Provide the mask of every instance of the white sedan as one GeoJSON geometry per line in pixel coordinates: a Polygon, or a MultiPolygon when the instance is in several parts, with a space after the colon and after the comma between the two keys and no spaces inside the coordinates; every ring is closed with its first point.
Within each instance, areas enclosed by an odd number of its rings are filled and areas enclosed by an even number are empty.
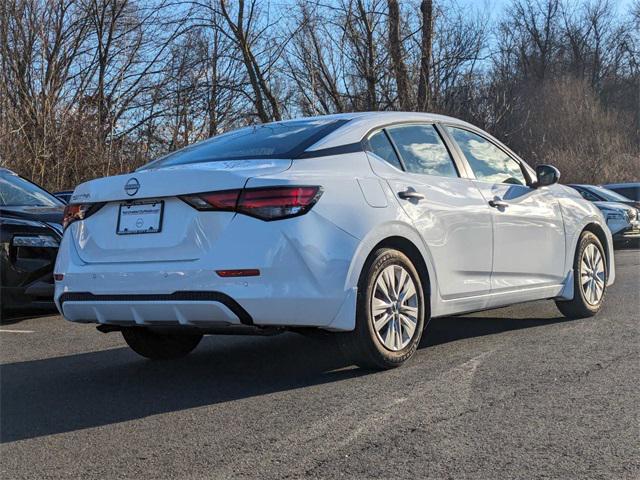
{"type": "Polygon", "coordinates": [[[429,114],[388,112],[343,114],[257,125],[226,133],[169,154],[129,174],[93,180],[77,187],[65,212],[65,231],[55,269],[57,307],[68,321],[99,324],[100,331],[119,330],[135,352],[150,358],[176,358],[194,349],[205,333],[269,333],[289,330],[322,329],[334,333],[344,351],[360,366],[384,369],[401,365],[413,355],[429,319],[541,299],[553,299],[562,313],[570,317],[592,316],[601,308],[607,286],[614,282],[612,238],[600,211],[571,188],[557,184],[560,172],[548,165],[533,169],[499,141],[472,125],[453,118],[429,114]]]}

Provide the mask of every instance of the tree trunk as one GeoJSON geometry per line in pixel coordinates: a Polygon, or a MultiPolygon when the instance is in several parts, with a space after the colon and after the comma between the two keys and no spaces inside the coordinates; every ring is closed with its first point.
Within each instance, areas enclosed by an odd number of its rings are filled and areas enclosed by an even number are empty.
{"type": "Polygon", "coordinates": [[[422,16],[422,30],[421,51],[420,70],[417,101],[417,111],[425,111],[429,108],[430,100],[430,89],[431,85],[430,78],[430,70],[432,46],[433,34],[433,4],[432,0],[422,0],[420,7],[422,16]]]}
{"type": "Polygon", "coordinates": [[[389,50],[392,62],[396,82],[399,105],[401,109],[405,111],[409,109],[409,85],[406,66],[404,61],[400,31],[400,16],[398,0],[388,0],[389,22],[389,50]]]}

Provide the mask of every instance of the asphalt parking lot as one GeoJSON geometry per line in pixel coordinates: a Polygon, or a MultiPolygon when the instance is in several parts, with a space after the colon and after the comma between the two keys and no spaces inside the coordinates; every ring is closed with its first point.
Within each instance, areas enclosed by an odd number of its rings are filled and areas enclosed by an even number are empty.
{"type": "Polygon", "coordinates": [[[559,478],[640,479],[640,252],[626,249],[617,254],[618,282],[609,290],[603,311],[595,318],[572,321],[562,319],[552,302],[538,302],[461,317],[432,320],[416,358],[403,368],[381,373],[368,373],[346,364],[329,341],[289,334],[272,337],[208,337],[188,359],[154,364],[137,356],[126,347],[119,334],[100,334],[91,326],[68,324],[58,316],[25,319],[0,326],[0,476],[4,478],[326,478],[559,478]]]}

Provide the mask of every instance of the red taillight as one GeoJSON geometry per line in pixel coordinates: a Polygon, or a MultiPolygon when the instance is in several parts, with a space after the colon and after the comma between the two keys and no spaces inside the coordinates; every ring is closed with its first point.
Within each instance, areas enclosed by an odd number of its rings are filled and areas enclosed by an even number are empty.
{"type": "Polygon", "coordinates": [[[304,214],[309,210],[318,199],[321,193],[320,187],[314,186],[302,186],[298,187],[276,187],[247,189],[242,191],[236,211],[265,220],[271,220],[288,218],[304,214]]]}
{"type": "Polygon", "coordinates": [[[80,204],[69,204],[65,206],[63,217],[63,229],[66,229],[73,221],[78,220],[79,215],[81,206],[80,204]]]}
{"type": "Polygon", "coordinates": [[[237,189],[235,190],[229,190],[192,195],[185,196],[181,197],[183,200],[199,210],[228,211],[235,211],[237,203],[241,190],[237,189]]]}
{"type": "Polygon", "coordinates": [[[285,187],[268,187],[239,190],[231,190],[205,193],[180,197],[198,210],[221,211],[234,211],[264,220],[274,220],[288,218],[304,214],[309,211],[323,193],[319,186],[290,186],[285,187]]]}
{"type": "Polygon", "coordinates": [[[63,230],[67,228],[70,224],[78,220],[82,220],[94,213],[101,208],[105,204],[101,203],[93,203],[91,204],[69,204],[65,206],[63,217],[63,230]]]}

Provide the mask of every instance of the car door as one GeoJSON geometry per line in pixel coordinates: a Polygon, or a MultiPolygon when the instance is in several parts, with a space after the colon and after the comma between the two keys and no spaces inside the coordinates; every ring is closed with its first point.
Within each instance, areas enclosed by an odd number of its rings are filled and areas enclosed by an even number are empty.
{"type": "Polygon", "coordinates": [[[469,180],[460,176],[456,165],[436,128],[433,124],[394,125],[369,135],[367,149],[374,172],[385,179],[424,240],[431,254],[437,277],[437,284],[441,298],[446,301],[475,296],[475,303],[466,302],[464,309],[482,308],[487,299],[480,295],[489,293],[492,262],[492,243],[491,212],[479,191],[469,180]]]}
{"type": "Polygon", "coordinates": [[[492,294],[513,290],[534,288],[563,283],[565,268],[565,243],[564,227],[559,203],[548,187],[532,188],[525,167],[505,150],[479,133],[453,126],[447,126],[446,131],[455,142],[475,178],[474,182],[488,204],[492,207],[494,252],[491,282],[492,294]]]}

